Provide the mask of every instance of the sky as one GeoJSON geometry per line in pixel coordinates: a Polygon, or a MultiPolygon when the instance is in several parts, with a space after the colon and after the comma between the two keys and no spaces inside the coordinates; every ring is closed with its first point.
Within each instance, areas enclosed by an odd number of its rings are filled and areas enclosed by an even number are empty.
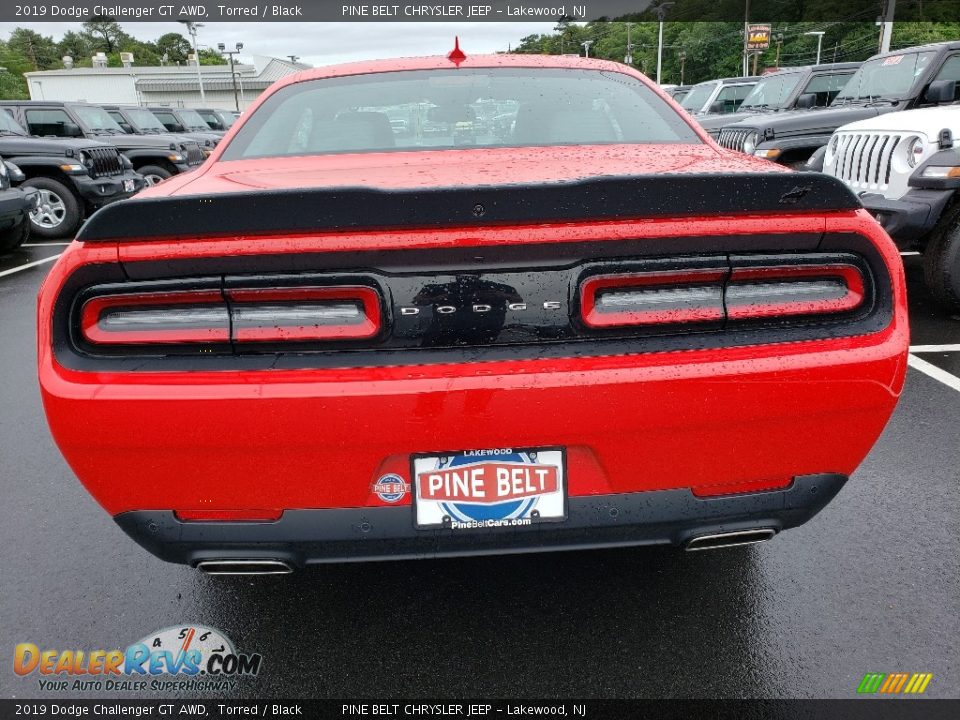
{"type": "MultiPolygon", "coordinates": [[[[534,33],[550,33],[556,22],[506,22],[446,23],[440,22],[268,23],[224,23],[212,22],[204,25],[198,32],[198,45],[213,47],[222,42],[229,48],[242,41],[244,48],[238,58],[238,62],[249,62],[253,54],[280,57],[294,54],[300,57],[299,61],[315,66],[362,60],[422,55],[445,54],[453,47],[454,36],[459,35],[461,47],[466,53],[489,53],[507,50],[510,45],[516,46],[521,38],[534,33]]],[[[16,23],[2,22],[0,26],[0,37],[6,39],[14,28],[23,26],[59,41],[68,30],[81,31],[80,23],[58,22],[36,23],[16,23]]],[[[154,40],[167,32],[180,32],[186,36],[184,25],[176,22],[121,23],[121,27],[129,34],[142,40],[154,40]]]]}

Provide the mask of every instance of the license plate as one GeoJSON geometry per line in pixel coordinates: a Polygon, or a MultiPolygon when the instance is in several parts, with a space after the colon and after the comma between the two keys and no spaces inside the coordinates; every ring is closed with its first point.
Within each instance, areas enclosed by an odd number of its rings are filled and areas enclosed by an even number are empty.
{"type": "Polygon", "coordinates": [[[135,183],[133,179],[124,179],[123,182],[123,192],[133,192],[135,189],[135,183]]]}
{"type": "Polygon", "coordinates": [[[420,455],[412,457],[412,473],[414,481],[415,527],[420,528],[441,528],[462,529],[518,527],[543,522],[558,522],[566,519],[566,473],[565,454],[562,448],[537,448],[527,449],[504,448],[484,450],[473,450],[437,455],[420,455]]]}

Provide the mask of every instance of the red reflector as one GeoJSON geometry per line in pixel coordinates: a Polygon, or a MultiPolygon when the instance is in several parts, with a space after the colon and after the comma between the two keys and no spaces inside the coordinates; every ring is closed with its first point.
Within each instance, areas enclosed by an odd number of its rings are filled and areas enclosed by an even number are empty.
{"type": "Polygon", "coordinates": [[[232,336],[236,342],[298,341],[366,339],[376,336],[382,327],[379,294],[372,288],[360,286],[323,287],[309,287],[298,288],[232,289],[226,292],[231,302],[232,336]]]}
{"type": "Polygon", "coordinates": [[[723,320],[722,282],[727,271],[723,269],[652,272],[629,274],[595,276],[586,279],[580,284],[581,317],[585,325],[595,328],[714,321],[723,320]]]}
{"type": "Polygon", "coordinates": [[[229,342],[230,320],[227,306],[220,291],[202,290],[105,296],[93,298],[84,303],[81,313],[81,332],[86,340],[97,344],[188,343],[229,342]]]}
{"type": "Polygon", "coordinates": [[[864,279],[859,269],[851,265],[825,265],[821,266],[782,266],[739,268],[733,269],[725,294],[727,317],[732,320],[815,314],[830,314],[853,310],[862,304],[864,299],[864,279]]]}
{"type": "Polygon", "coordinates": [[[177,510],[174,514],[179,520],[187,522],[270,522],[279,520],[283,514],[283,510],[251,509],[253,510],[209,510],[193,511],[177,510]]]}
{"type": "Polygon", "coordinates": [[[787,478],[745,481],[734,483],[693,487],[692,492],[697,497],[709,497],[738,494],[761,492],[784,488],[792,484],[792,478],[787,478]]]}

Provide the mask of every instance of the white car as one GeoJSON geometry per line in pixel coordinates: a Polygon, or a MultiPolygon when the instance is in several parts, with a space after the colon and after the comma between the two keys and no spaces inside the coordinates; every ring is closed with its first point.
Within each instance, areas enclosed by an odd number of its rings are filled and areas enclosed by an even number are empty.
{"type": "Polygon", "coordinates": [[[953,310],[960,310],[960,105],[955,104],[886,114],[841,126],[832,136],[823,155],[823,171],[840,179],[856,194],[901,248],[923,252],[926,283],[937,300],[953,310]]]}

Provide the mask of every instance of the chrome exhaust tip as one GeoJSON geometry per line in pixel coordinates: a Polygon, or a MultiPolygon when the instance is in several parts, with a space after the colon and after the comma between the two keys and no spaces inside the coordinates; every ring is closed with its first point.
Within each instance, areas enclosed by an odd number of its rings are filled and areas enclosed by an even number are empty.
{"type": "Polygon", "coordinates": [[[685,549],[691,551],[708,550],[763,542],[773,538],[777,531],[771,528],[758,528],[745,530],[698,536],[691,539],[687,542],[685,549]]]}
{"type": "Polygon", "coordinates": [[[216,560],[205,560],[197,563],[196,568],[207,575],[270,575],[289,574],[293,572],[293,567],[285,561],[274,559],[218,559],[216,560]]]}

